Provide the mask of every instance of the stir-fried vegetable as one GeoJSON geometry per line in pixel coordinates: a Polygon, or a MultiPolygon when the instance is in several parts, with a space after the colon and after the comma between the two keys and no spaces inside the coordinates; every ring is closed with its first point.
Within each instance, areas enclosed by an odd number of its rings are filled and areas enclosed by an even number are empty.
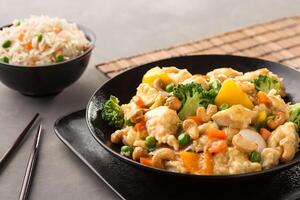
{"type": "Polygon", "coordinates": [[[181,101],[182,105],[182,106],[178,114],[179,118],[182,120],[186,119],[189,116],[195,115],[196,111],[196,109],[200,106],[208,107],[208,104],[213,103],[216,95],[216,92],[212,89],[208,90],[210,91],[203,89],[199,84],[192,82],[194,83],[183,84],[179,84],[174,87],[172,92],[171,95],[175,96],[181,101]]]}
{"type": "Polygon", "coordinates": [[[39,42],[41,42],[43,38],[43,35],[40,33],[36,35],[38,43],[39,42]]]}
{"type": "Polygon", "coordinates": [[[152,166],[152,159],[150,158],[144,157],[140,157],[140,163],[144,165],[151,166],[152,166]]]}
{"type": "Polygon", "coordinates": [[[290,121],[294,123],[295,124],[296,124],[298,131],[300,127],[300,103],[296,103],[298,104],[290,105],[289,108],[289,116],[288,121],[290,121]]]}
{"type": "Polygon", "coordinates": [[[231,106],[234,105],[239,104],[251,109],[253,108],[253,104],[246,94],[242,91],[240,87],[231,79],[228,79],[224,81],[222,86],[215,100],[216,105],[220,106],[225,103],[231,106]]]}
{"type": "Polygon", "coordinates": [[[182,151],[179,155],[183,162],[184,167],[190,172],[194,173],[195,172],[199,172],[200,168],[199,165],[199,159],[200,157],[198,153],[197,153],[182,151]]]}
{"type": "Polygon", "coordinates": [[[257,91],[262,91],[266,93],[267,93],[272,89],[274,89],[279,92],[281,88],[280,89],[280,84],[278,80],[275,79],[265,75],[259,75],[258,78],[254,79],[253,82],[257,91]]]}
{"type": "Polygon", "coordinates": [[[117,128],[122,128],[124,124],[124,115],[120,105],[119,106],[119,102],[118,98],[112,95],[111,95],[109,99],[104,103],[102,104],[100,109],[101,111],[101,116],[103,120],[107,121],[109,125],[114,127],[117,128]]]}
{"type": "Polygon", "coordinates": [[[220,111],[228,109],[230,106],[226,103],[224,103],[220,105],[219,108],[220,111]]]}

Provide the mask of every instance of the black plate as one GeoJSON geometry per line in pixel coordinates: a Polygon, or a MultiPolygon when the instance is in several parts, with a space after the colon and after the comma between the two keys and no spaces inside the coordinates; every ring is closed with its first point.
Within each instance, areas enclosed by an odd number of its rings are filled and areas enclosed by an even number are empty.
{"type": "Polygon", "coordinates": [[[227,182],[227,184],[216,184],[210,185],[197,180],[191,181],[184,180],[180,181],[160,176],[152,176],[146,171],[139,168],[128,165],[113,156],[99,145],[90,134],[85,121],[85,109],[71,114],[57,120],[55,124],[55,131],[57,135],[67,146],[77,156],[100,178],[122,198],[129,200],[134,199],[152,200],[169,199],[179,200],[198,197],[197,199],[232,199],[230,200],[239,199],[253,199],[257,200],[264,199],[280,199],[284,200],[291,199],[300,199],[300,165],[297,165],[267,180],[258,181],[254,182],[238,183],[227,182]]]}
{"type": "Polygon", "coordinates": [[[287,92],[289,101],[296,102],[300,102],[300,96],[298,93],[298,85],[300,85],[299,72],[280,64],[264,60],[253,58],[236,56],[222,55],[203,55],[201,56],[188,56],[172,58],[159,61],[140,66],[129,70],[111,79],[101,86],[92,96],[87,106],[86,120],[91,133],[102,146],[113,155],[128,163],[132,164],[141,168],[148,169],[149,172],[153,172],[180,177],[192,178],[196,178],[199,180],[212,181],[219,180],[219,181],[249,179],[259,178],[263,176],[270,175],[289,168],[295,164],[300,162],[300,154],[298,153],[293,160],[288,163],[277,166],[271,169],[251,173],[234,175],[218,176],[205,176],[176,173],[144,166],[130,159],[119,154],[121,146],[110,143],[110,134],[115,131],[105,122],[101,119],[99,111],[99,105],[108,99],[110,95],[114,95],[118,97],[122,103],[127,103],[135,94],[137,86],[140,84],[143,74],[152,67],[158,66],[162,67],[171,66],[175,66],[179,68],[186,68],[193,74],[204,74],[216,68],[225,67],[231,67],[239,71],[246,72],[265,67],[284,78],[284,82],[287,92]]]}

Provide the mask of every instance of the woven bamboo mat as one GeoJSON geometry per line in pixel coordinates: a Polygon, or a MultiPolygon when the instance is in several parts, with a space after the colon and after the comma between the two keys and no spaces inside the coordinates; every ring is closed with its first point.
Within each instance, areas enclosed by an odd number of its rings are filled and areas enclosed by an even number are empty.
{"type": "Polygon", "coordinates": [[[281,63],[293,68],[300,70],[300,16],[284,18],[269,22],[255,25],[204,39],[163,49],[158,50],[129,57],[119,59],[96,65],[97,68],[109,77],[112,77],[129,68],[133,67],[161,59],[184,55],[217,54],[229,54],[256,57],[281,63]]]}

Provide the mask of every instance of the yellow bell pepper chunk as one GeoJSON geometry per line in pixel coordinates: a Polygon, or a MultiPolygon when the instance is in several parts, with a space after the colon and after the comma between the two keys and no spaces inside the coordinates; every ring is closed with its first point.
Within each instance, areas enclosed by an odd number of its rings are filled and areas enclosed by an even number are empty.
{"type": "Polygon", "coordinates": [[[179,153],[181,159],[183,163],[183,166],[190,172],[194,173],[199,171],[200,169],[199,165],[199,161],[200,157],[198,153],[188,152],[182,151],[181,153],[180,151],[180,155],[179,153]]]}
{"type": "Polygon", "coordinates": [[[267,115],[266,111],[262,110],[264,111],[261,111],[258,113],[257,120],[258,123],[262,122],[266,120],[267,115]]]}
{"type": "Polygon", "coordinates": [[[231,106],[234,105],[238,104],[242,105],[247,108],[251,109],[253,108],[253,104],[246,94],[242,91],[240,87],[231,79],[229,79],[224,81],[220,90],[218,94],[215,99],[215,104],[218,106],[225,103],[231,106]]]}
{"type": "Polygon", "coordinates": [[[162,70],[162,69],[158,67],[154,67],[147,71],[143,77],[142,81],[143,83],[147,83],[151,85],[152,86],[154,81],[159,78],[164,84],[168,84],[172,81],[171,80],[168,74],[162,70]]]}

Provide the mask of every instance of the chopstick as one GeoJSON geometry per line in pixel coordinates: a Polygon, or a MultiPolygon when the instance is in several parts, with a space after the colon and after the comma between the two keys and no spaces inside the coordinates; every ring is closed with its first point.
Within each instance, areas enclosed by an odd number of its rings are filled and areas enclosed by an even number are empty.
{"type": "Polygon", "coordinates": [[[36,134],[35,139],[30,155],[25,173],[22,186],[20,191],[19,200],[26,200],[29,193],[30,185],[32,180],[33,174],[35,167],[39,150],[40,139],[42,130],[42,126],[40,125],[39,124],[38,130],[36,134]]]}
{"type": "Polygon", "coordinates": [[[29,131],[32,126],[38,117],[39,115],[39,113],[37,113],[25,128],[14,142],[12,146],[7,150],[1,158],[0,161],[0,168],[2,167],[9,157],[17,148],[20,143],[21,143],[23,139],[29,131]]]}

